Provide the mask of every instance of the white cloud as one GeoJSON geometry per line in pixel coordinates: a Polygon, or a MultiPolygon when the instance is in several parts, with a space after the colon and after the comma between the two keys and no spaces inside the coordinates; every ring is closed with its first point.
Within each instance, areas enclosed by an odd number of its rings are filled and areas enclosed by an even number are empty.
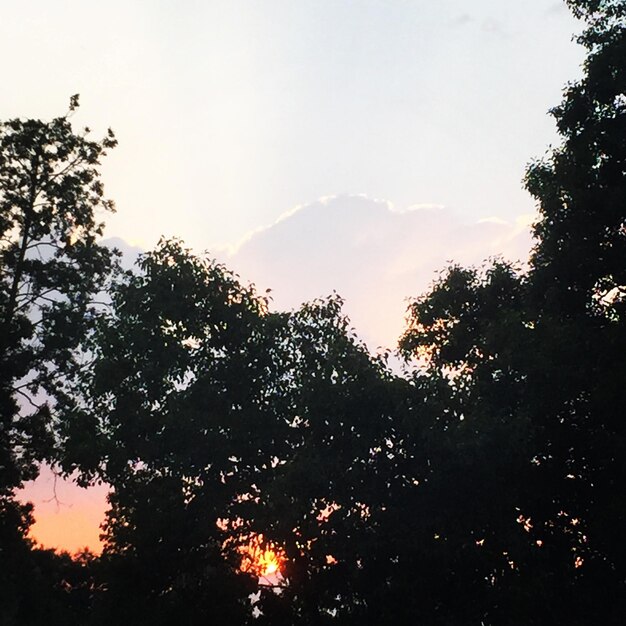
{"type": "Polygon", "coordinates": [[[392,209],[399,213],[406,213],[416,211],[439,211],[445,209],[445,205],[436,203],[420,203],[411,205],[403,209],[392,209]]]}
{"type": "MultiPolygon", "coordinates": [[[[298,205],[283,213],[271,224],[249,232],[234,245],[209,251],[241,276],[243,281],[254,283],[260,291],[271,288],[274,308],[287,310],[298,307],[302,303],[337,291],[346,301],[346,310],[361,337],[373,348],[394,346],[403,329],[407,299],[423,294],[440,271],[453,261],[467,265],[481,264],[485,259],[500,255],[514,261],[526,262],[531,245],[530,227],[536,217],[533,213],[520,215],[513,221],[507,221],[498,216],[491,216],[471,223],[443,205],[435,203],[418,203],[399,210],[386,200],[369,198],[364,194],[325,196],[312,203],[298,205]]],[[[141,250],[119,239],[105,241],[124,252],[124,265],[129,268],[141,250]]]]}
{"type": "Polygon", "coordinates": [[[407,297],[414,297],[424,292],[440,270],[450,262],[479,265],[486,258],[501,255],[512,260],[526,260],[531,243],[528,225],[530,216],[521,216],[514,223],[492,218],[469,224],[449,209],[437,204],[417,204],[399,212],[387,201],[370,199],[363,195],[345,195],[326,198],[297,208],[283,215],[270,226],[252,233],[228,253],[221,251],[220,260],[239,273],[244,281],[252,281],[260,289],[271,288],[275,309],[293,309],[303,302],[336,291],[346,299],[346,310],[358,332],[373,349],[377,346],[393,347],[403,329],[407,297]]]}
{"type": "Polygon", "coordinates": [[[494,216],[483,218],[479,220],[478,221],[479,224],[484,223],[502,224],[506,224],[509,223],[505,220],[499,217],[495,216],[494,216]]]}

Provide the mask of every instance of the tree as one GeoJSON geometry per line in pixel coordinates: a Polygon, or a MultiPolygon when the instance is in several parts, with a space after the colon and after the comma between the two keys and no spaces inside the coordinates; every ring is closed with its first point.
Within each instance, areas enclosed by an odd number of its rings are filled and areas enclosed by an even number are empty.
{"type": "Polygon", "coordinates": [[[337,295],[305,304],[286,319],[287,349],[282,360],[283,375],[290,383],[282,391],[284,408],[283,419],[288,421],[287,446],[277,458],[273,470],[260,475],[256,497],[243,503],[237,509],[252,531],[272,537],[285,553],[281,596],[277,598],[272,589],[264,589],[261,597],[262,623],[321,624],[339,621],[344,624],[360,623],[373,616],[368,606],[370,577],[379,564],[381,535],[378,530],[384,517],[392,481],[391,460],[400,444],[394,432],[395,421],[401,413],[406,384],[388,370],[385,354],[374,358],[350,329],[349,321],[342,311],[342,301],[337,295]]]}
{"type": "Polygon", "coordinates": [[[241,559],[256,540],[271,541],[286,558],[281,597],[265,589],[257,606],[273,624],[281,613],[288,620],[329,620],[334,609],[347,620],[362,594],[358,562],[367,563],[372,529],[384,505],[378,503],[389,477],[383,471],[389,452],[394,400],[386,388],[391,378],[382,359],[373,359],[351,333],[337,297],[309,304],[294,313],[269,313],[266,302],[221,265],[194,255],[177,241],[162,241],[154,251],[143,256],[136,271],[127,274],[112,290],[112,307],[101,319],[88,347],[94,358],[65,407],[65,451],[87,480],[97,476],[113,486],[105,530],[104,570],[107,590],[96,603],[103,622],[123,614],[139,623],[170,623],[174,618],[196,624],[210,619],[242,623],[253,615],[248,595],[259,586],[255,577],[240,570],[241,559]]]}
{"type": "Polygon", "coordinates": [[[624,221],[626,135],[626,65],[624,61],[626,41],[625,26],[626,5],[620,0],[572,1],[568,2],[576,15],[589,21],[588,27],[578,40],[588,51],[582,80],[567,86],[562,103],[551,111],[564,142],[546,158],[531,164],[526,175],[526,186],[538,200],[541,217],[535,228],[537,243],[532,259],[533,280],[545,306],[551,306],[565,316],[589,317],[592,309],[603,309],[605,316],[616,318],[623,314],[626,279],[624,221]]]}
{"type": "Polygon", "coordinates": [[[24,553],[18,544],[32,522],[30,505],[20,505],[13,497],[13,490],[37,475],[39,461],[51,458],[55,440],[55,403],[62,395],[65,378],[80,366],[77,349],[91,327],[98,311],[94,299],[103,288],[114,266],[114,252],[96,243],[104,228],[97,216],[98,210],[113,211],[113,204],[104,198],[98,170],[99,161],[116,143],[112,131],[100,142],[87,140],[88,128],[81,134],[74,133],[69,118],[78,105],[78,96],[73,96],[68,115],[49,121],[13,119],[0,125],[0,524],[13,539],[4,546],[2,576],[9,572],[11,559],[24,553]]]}
{"type": "MultiPolygon", "coordinates": [[[[568,3],[577,16],[587,20],[587,27],[578,40],[587,50],[583,79],[567,87],[562,103],[552,111],[564,142],[546,158],[530,166],[526,184],[539,203],[540,218],[534,230],[537,238],[530,274],[532,308],[536,317],[536,345],[543,346],[544,362],[535,372],[536,396],[544,398],[541,420],[546,445],[541,457],[560,494],[554,501],[552,515],[563,510],[579,521],[586,542],[576,550],[579,558],[579,585],[588,585],[597,596],[609,589],[618,597],[626,597],[625,553],[619,530],[626,522],[626,507],[618,492],[626,477],[626,435],[621,410],[626,400],[624,391],[626,340],[626,113],[626,3],[622,0],[589,1],[573,0],[568,3]]],[[[623,610],[623,604],[614,604],[614,612],[607,617],[607,624],[623,610]]]]}
{"type": "Polygon", "coordinates": [[[275,368],[276,318],[267,314],[267,302],[219,264],[195,256],[178,241],[164,241],[140,259],[138,269],[123,276],[111,291],[112,302],[88,345],[94,361],[82,373],[79,384],[64,405],[64,442],[69,469],[79,467],[86,481],[97,476],[113,487],[105,527],[104,573],[108,591],[98,601],[102,621],[123,617],[137,623],[205,623],[209,621],[242,623],[252,610],[248,597],[255,585],[253,578],[239,571],[240,554],[226,555],[222,545],[227,538],[220,521],[228,516],[231,503],[251,490],[256,474],[269,465],[282,439],[274,401],[277,383],[275,368]]]}
{"type": "Polygon", "coordinates": [[[626,475],[624,463],[626,444],[621,408],[625,404],[624,389],[626,249],[626,5],[625,1],[569,1],[576,15],[589,23],[579,40],[589,50],[582,80],[567,87],[562,104],[552,111],[564,143],[528,169],[525,183],[538,202],[540,218],[535,227],[536,242],[528,273],[521,274],[498,262],[483,273],[453,266],[429,292],[410,307],[410,327],[400,343],[407,354],[429,359],[428,375],[431,381],[438,377],[449,381],[436,392],[443,409],[436,441],[451,443],[438,471],[448,478],[442,490],[452,513],[459,501],[473,503],[460,524],[447,516],[447,524],[456,529],[458,551],[480,532],[482,557],[468,555],[461,570],[465,586],[472,582],[472,595],[467,600],[492,623],[620,623],[626,588],[623,542],[618,538],[626,518],[621,489],[626,475]],[[499,568],[505,555],[512,567],[499,568]]]}
{"type": "MultiPolygon", "coordinates": [[[[526,515],[524,491],[532,489],[534,428],[524,405],[528,323],[525,307],[526,282],[512,266],[497,260],[483,270],[450,266],[428,293],[410,305],[409,327],[400,344],[404,354],[418,356],[422,362],[413,379],[416,399],[423,398],[422,407],[413,418],[422,422],[421,429],[410,423],[403,424],[407,437],[408,459],[428,457],[416,488],[407,490],[398,504],[395,525],[402,530],[415,562],[423,562],[431,623],[534,623],[532,596],[541,586],[520,586],[520,571],[538,547],[519,521],[526,515]],[[410,522],[421,513],[426,518],[416,523],[410,522]]],[[[410,563],[404,562],[404,571],[410,571],[410,563]]]]}

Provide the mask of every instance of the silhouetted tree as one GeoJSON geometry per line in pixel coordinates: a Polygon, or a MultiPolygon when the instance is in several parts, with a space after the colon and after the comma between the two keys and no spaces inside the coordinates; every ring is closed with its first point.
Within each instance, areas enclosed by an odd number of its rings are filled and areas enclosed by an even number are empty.
{"type": "MultiPolygon", "coordinates": [[[[95,242],[103,230],[96,213],[101,209],[113,210],[112,203],[104,199],[98,171],[99,159],[117,143],[111,131],[101,142],[87,140],[88,128],[81,134],[74,133],[67,115],[48,122],[14,119],[0,125],[0,526],[3,540],[0,552],[0,603],[4,610],[3,623],[31,623],[21,611],[32,610],[25,592],[37,566],[25,535],[32,521],[30,505],[22,505],[14,499],[14,490],[37,475],[39,461],[51,458],[54,445],[55,403],[62,396],[65,378],[80,366],[77,348],[88,332],[96,314],[95,297],[105,285],[114,264],[113,253],[95,242]]],[[[70,113],[78,107],[78,96],[71,98],[70,113]]]]}
{"type": "Polygon", "coordinates": [[[434,479],[450,515],[443,514],[450,534],[440,533],[463,558],[453,574],[459,594],[450,598],[446,608],[457,606],[457,613],[445,623],[464,623],[460,614],[472,615],[476,623],[620,623],[626,591],[623,542],[618,538],[626,520],[622,488],[625,477],[625,442],[623,420],[626,338],[624,319],[626,192],[626,2],[569,2],[576,14],[589,22],[579,41],[589,50],[582,80],[567,87],[562,105],[552,110],[564,142],[544,160],[530,165],[525,182],[539,203],[540,218],[534,230],[537,241],[526,275],[498,262],[482,273],[453,266],[430,292],[412,305],[410,326],[401,343],[406,353],[428,359],[429,385],[437,377],[448,380],[439,398],[443,405],[434,449],[447,442],[448,459],[442,459],[434,479]]]}
{"type": "Polygon", "coordinates": [[[102,620],[129,619],[134,623],[242,623],[252,610],[247,596],[256,586],[252,577],[239,571],[239,555],[230,563],[222,546],[227,536],[218,522],[227,515],[232,501],[250,491],[256,472],[269,464],[282,437],[275,435],[280,426],[272,399],[274,393],[274,318],[267,313],[266,301],[239,283],[236,277],[221,266],[197,257],[174,241],[162,241],[154,251],[143,256],[136,271],[128,273],[111,291],[112,303],[90,344],[94,367],[85,370],[80,389],[66,406],[65,437],[68,458],[82,470],[85,478],[98,476],[113,486],[105,529],[106,544],[103,559],[108,593],[99,600],[102,620]]]}
{"type": "Polygon", "coordinates": [[[240,562],[251,541],[263,535],[286,555],[281,597],[263,589],[258,607],[271,622],[282,612],[288,619],[321,621],[335,614],[347,618],[362,601],[356,572],[369,560],[367,535],[384,506],[379,497],[389,477],[378,477],[393,445],[391,423],[395,410],[390,375],[381,359],[373,359],[350,331],[338,297],[310,304],[291,314],[269,313],[267,302],[220,265],[194,256],[175,241],[162,241],[156,250],[143,256],[136,272],[130,273],[112,290],[112,304],[89,344],[94,366],[86,369],[64,419],[66,451],[86,479],[97,476],[111,484],[110,509],[105,527],[106,544],[101,570],[108,590],[96,601],[97,613],[104,622],[123,615],[137,623],[203,623],[208,619],[240,623],[253,617],[248,595],[259,587],[254,575],[240,571],[240,562]]]}
{"type": "Polygon", "coordinates": [[[588,598],[587,609],[591,615],[598,605],[605,607],[605,623],[616,623],[623,610],[626,591],[625,547],[619,535],[626,522],[626,503],[619,493],[626,478],[626,435],[621,407],[625,406],[626,345],[626,2],[616,1],[569,1],[576,15],[585,19],[589,25],[578,40],[588,51],[582,80],[567,87],[562,104],[552,111],[564,141],[546,160],[533,164],[527,172],[527,186],[539,202],[540,218],[535,229],[538,242],[533,254],[530,277],[531,303],[536,315],[535,346],[542,359],[532,376],[538,405],[534,407],[545,445],[539,458],[555,493],[551,511],[543,512],[547,521],[566,511],[565,519],[578,520],[576,534],[582,539],[574,552],[581,565],[575,572],[578,595],[588,598]]]}
{"type": "Polygon", "coordinates": [[[284,413],[290,424],[287,449],[276,461],[274,471],[260,477],[257,497],[246,502],[240,516],[251,521],[252,528],[277,540],[286,553],[282,594],[277,601],[272,589],[265,589],[260,604],[265,623],[275,623],[277,604],[283,613],[287,607],[289,617],[281,616],[285,623],[320,624],[337,620],[343,623],[359,623],[365,613],[369,576],[380,554],[373,544],[382,539],[376,530],[384,516],[391,477],[390,463],[400,443],[395,436],[394,420],[401,410],[405,383],[390,373],[383,356],[373,358],[350,329],[348,320],[342,312],[342,301],[335,296],[304,305],[287,319],[288,350],[283,361],[283,371],[290,383],[282,393],[287,402],[284,413]]]}

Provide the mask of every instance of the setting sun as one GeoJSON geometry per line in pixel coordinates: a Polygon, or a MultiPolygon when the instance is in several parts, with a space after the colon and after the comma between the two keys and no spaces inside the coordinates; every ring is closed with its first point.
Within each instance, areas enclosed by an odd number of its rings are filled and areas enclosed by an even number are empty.
{"type": "Polygon", "coordinates": [[[261,534],[251,537],[248,544],[240,547],[239,550],[242,556],[242,560],[240,568],[244,572],[251,573],[261,578],[271,576],[280,575],[285,562],[285,556],[282,549],[272,542],[267,542],[261,534]]]}

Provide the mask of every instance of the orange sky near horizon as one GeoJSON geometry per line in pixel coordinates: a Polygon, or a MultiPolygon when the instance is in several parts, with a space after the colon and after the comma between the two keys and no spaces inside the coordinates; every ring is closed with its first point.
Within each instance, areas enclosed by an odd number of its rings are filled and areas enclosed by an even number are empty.
{"type": "Polygon", "coordinates": [[[20,500],[33,503],[35,521],[28,534],[38,544],[44,547],[69,552],[73,554],[86,548],[99,555],[103,546],[100,536],[102,523],[107,506],[106,497],[109,491],[107,486],[102,484],[85,489],[78,486],[70,480],[65,480],[55,476],[49,467],[43,466],[39,477],[34,481],[27,482],[17,495],[20,500]]]}
{"type": "MultiPolygon", "coordinates": [[[[100,538],[100,528],[108,505],[106,499],[109,489],[103,484],[84,489],[80,487],[70,479],[64,479],[55,475],[49,467],[44,465],[38,478],[34,481],[28,482],[18,494],[20,500],[33,503],[35,521],[28,535],[40,546],[74,554],[87,549],[98,556],[102,552],[103,544],[100,538]]],[[[251,539],[248,547],[242,546],[239,550],[242,557],[241,569],[266,579],[279,576],[285,556],[279,548],[259,535],[251,539]]]]}

